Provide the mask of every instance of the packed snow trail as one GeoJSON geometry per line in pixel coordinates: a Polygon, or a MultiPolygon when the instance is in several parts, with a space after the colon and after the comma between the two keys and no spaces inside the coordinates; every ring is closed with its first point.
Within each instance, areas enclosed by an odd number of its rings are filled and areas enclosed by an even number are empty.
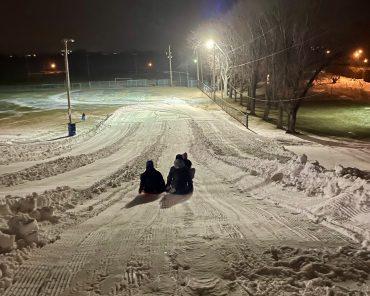
{"type": "MultiPolygon", "coordinates": [[[[61,232],[60,237],[53,243],[32,251],[31,255],[16,271],[11,285],[4,291],[3,295],[87,295],[302,295],[325,295],[330,289],[334,292],[355,290],[358,295],[367,289],[369,268],[367,250],[359,250],[349,237],[308,218],[301,213],[281,206],[272,197],[306,199],[305,193],[278,185],[267,178],[250,172],[253,168],[246,168],[244,162],[253,160],[287,162],[295,156],[276,143],[247,131],[222,112],[204,110],[206,99],[174,99],[159,98],[118,109],[102,133],[106,140],[99,140],[100,135],[93,136],[85,151],[80,144],[66,154],[75,156],[91,153],[117,145],[101,158],[94,158],[88,163],[50,175],[39,172],[38,180],[30,179],[23,183],[0,187],[0,191],[13,196],[36,192],[36,196],[49,199],[50,204],[61,208],[59,224],[41,223],[41,229],[47,233],[61,232]],[[176,154],[187,151],[196,169],[194,194],[183,196],[167,194],[145,197],[137,194],[139,173],[143,172],[146,159],[152,159],[165,178],[176,154]],[[60,189],[67,201],[56,201],[54,188],[67,185],[73,189],[60,189]],[[75,205],[70,208],[62,207],[67,203],[75,205]],[[126,132],[135,125],[134,132],[126,132]],[[231,162],[235,159],[239,159],[235,165],[231,162]],[[244,186],[237,186],[242,181],[244,186]]],[[[55,158],[63,162],[65,154],[55,158]]],[[[45,159],[41,164],[51,160],[45,159]]]]}

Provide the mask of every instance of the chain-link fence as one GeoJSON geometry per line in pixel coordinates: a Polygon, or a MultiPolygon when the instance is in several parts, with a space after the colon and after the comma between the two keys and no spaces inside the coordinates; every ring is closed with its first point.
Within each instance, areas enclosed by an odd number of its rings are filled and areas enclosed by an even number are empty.
{"type": "MultiPolygon", "coordinates": [[[[170,87],[170,79],[160,79],[156,80],[146,79],[129,80],[103,81],[94,81],[78,83],[71,83],[71,90],[104,89],[118,89],[136,87],[170,87]]],[[[7,91],[35,91],[40,90],[61,89],[65,89],[65,84],[61,83],[59,84],[32,84],[18,85],[0,86],[0,90],[7,91]]],[[[174,80],[173,82],[173,86],[182,87],[197,87],[197,80],[184,80],[180,81],[174,80]]]]}
{"type": "Polygon", "coordinates": [[[217,96],[217,94],[213,89],[213,88],[205,84],[200,82],[199,87],[202,91],[204,93],[213,101],[223,110],[232,117],[242,124],[248,128],[248,113],[244,112],[239,109],[235,107],[225,100],[217,96]]]}

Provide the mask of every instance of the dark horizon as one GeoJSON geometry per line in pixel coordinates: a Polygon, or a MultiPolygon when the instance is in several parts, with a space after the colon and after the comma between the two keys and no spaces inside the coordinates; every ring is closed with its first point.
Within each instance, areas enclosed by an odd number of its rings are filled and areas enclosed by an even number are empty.
{"type": "Polygon", "coordinates": [[[0,48],[0,54],[15,54],[44,53],[48,54],[58,52],[61,47],[61,39],[66,37],[74,38],[77,42],[72,46],[76,50],[84,50],[94,52],[152,51],[165,50],[169,43],[179,47],[186,47],[188,33],[203,20],[209,19],[225,12],[231,7],[234,0],[192,0],[184,1],[162,0],[113,0],[103,4],[100,0],[54,1],[52,5],[48,0],[29,1],[23,0],[17,1],[5,0],[2,4],[2,10],[7,13],[0,19],[0,30],[3,40],[7,40],[0,48]]]}
{"type": "MultiPolygon", "coordinates": [[[[107,3],[97,0],[67,0],[63,1],[57,0],[52,2],[45,0],[28,1],[24,0],[2,0],[2,7],[3,15],[0,19],[0,31],[2,38],[0,49],[0,54],[11,55],[20,55],[36,53],[50,54],[59,52],[61,48],[61,39],[68,37],[74,38],[76,42],[73,46],[73,50],[85,50],[91,52],[105,52],[109,53],[131,51],[164,51],[169,44],[184,50],[187,46],[187,38],[191,31],[196,29],[202,22],[226,13],[237,0],[189,0],[185,1],[169,0],[112,0],[107,3]]],[[[333,17],[337,22],[337,30],[348,30],[350,33],[347,39],[354,46],[361,46],[366,47],[370,39],[370,19],[368,15],[370,8],[370,1],[327,0],[322,2],[322,8],[329,19],[333,17]]]]}

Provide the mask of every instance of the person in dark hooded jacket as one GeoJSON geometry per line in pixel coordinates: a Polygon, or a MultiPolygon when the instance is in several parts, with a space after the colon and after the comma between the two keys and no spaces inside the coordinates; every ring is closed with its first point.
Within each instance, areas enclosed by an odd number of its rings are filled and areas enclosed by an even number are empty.
{"type": "Polygon", "coordinates": [[[169,189],[171,193],[178,194],[187,194],[192,192],[193,190],[193,184],[191,175],[188,167],[186,167],[184,162],[182,158],[181,159],[180,157],[175,160],[174,165],[171,169],[169,175],[167,179],[167,189],[169,189]]]}
{"type": "Polygon", "coordinates": [[[188,159],[188,156],[187,152],[186,152],[182,154],[182,157],[184,161],[185,166],[189,168],[190,170],[192,166],[192,162],[188,159]]]}
{"type": "Polygon", "coordinates": [[[144,193],[155,194],[159,194],[165,191],[165,183],[162,174],[154,168],[154,165],[152,160],[148,160],[146,164],[146,170],[140,177],[140,184],[139,193],[146,192],[144,193]]]}

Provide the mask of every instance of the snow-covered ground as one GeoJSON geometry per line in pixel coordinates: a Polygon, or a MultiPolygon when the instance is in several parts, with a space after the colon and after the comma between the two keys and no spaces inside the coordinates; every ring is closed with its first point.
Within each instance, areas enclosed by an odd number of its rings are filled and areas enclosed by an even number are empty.
{"type": "Polygon", "coordinates": [[[220,110],[198,91],[180,88],[149,88],[128,90],[123,93],[88,95],[100,101],[120,101],[115,112],[74,138],[63,138],[53,141],[9,143],[9,134],[5,135],[1,150],[6,159],[0,167],[0,250],[0,290],[3,295],[365,295],[369,292],[370,254],[369,250],[370,208],[369,174],[363,171],[343,168],[349,166],[367,169],[368,149],[363,142],[349,148],[360,152],[332,158],[327,169],[313,161],[325,162],[321,151],[316,153],[303,148],[313,146],[331,156],[335,148],[278,133],[256,124],[249,132],[220,110]],[[152,159],[165,177],[176,154],[187,151],[196,169],[194,194],[186,196],[164,194],[157,196],[138,196],[138,176],[144,169],[146,160],[152,159]],[[293,153],[295,146],[303,149],[297,155],[293,153]]]}

